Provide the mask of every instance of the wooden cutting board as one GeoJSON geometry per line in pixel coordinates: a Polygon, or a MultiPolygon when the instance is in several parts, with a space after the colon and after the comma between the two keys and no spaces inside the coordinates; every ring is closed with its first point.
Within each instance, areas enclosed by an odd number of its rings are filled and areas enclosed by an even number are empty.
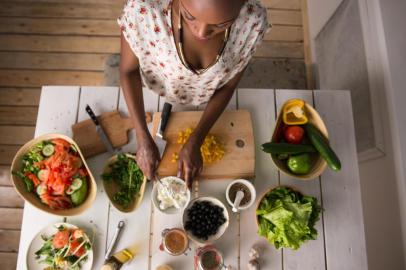
{"type": "MultiPolygon", "coordinates": [[[[109,112],[106,112],[97,117],[100,123],[107,135],[114,148],[120,147],[127,144],[129,140],[128,135],[128,131],[132,129],[133,125],[130,118],[122,117],[119,111],[113,111],[109,112]]],[[[77,143],[85,157],[90,157],[107,151],[107,150],[96,131],[96,125],[89,119],[72,125],[73,139],[77,143]]],[[[146,112],[146,121],[151,123],[151,115],[146,112]]]]}
{"type": "MultiPolygon", "coordinates": [[[[220,161],[205,165],[200,177],[202,179],[241,178],[250,178],[254,177],[255,167],[255,145],[251,117],[249,111],[245,110],[238,110],[236,111],[225,111],[218,120],[209,133],[213,135],[222,143],[225,150],[225,155],[220,161]]],[[[177,174],[177,163],[172,161],[172,157],[173,153],[180,153],[181,145],[177,144],[178,133],[189,127],[194,128],[200,119],[203,111],[187,111],[185,112],[172,112],[164,136],[167,141],[167,145],[161,162],[158,171],[158,176],[169,176],[177,174]]],[[[153,133],[155,136],[161,115],[160,113],[155,113],[153,117],[153,133]]]]}

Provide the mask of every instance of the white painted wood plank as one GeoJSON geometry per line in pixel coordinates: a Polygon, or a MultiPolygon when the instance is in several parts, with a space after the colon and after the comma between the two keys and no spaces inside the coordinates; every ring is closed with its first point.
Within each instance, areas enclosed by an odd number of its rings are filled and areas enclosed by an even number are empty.
{"type": "MultiPolygon", "coordinates": [[[[123,269],[148,269],[149,255],[150,231],[151,199],[150,195],[152,188],[152,183],[148,183],[145,191],[143,200],[139,208],[134,212],[125,214],[120,212],[112,206],[110,208],[110,213],[108,235],[107,239],[109,243],[114,233],[116,226],[120,220],[125,220],[126,224],[119,242],[117,243],[116,250],[120,250],[134,244],[138,245],[138,252],[135,259],[126,265],[123,269]]],[[[152,113],[156,111],[158,107],[158,95],[146,93],[144,89],[144,102],[145,110],[152,113]]],[[[135,152],[136,148],[135,135],[132,131],[129,137],[129,143],[122,148],[122,152],[135,152]]],[[[120,93],[119,102],[119,111],[124,116],[129,117],[128,109],[124,97],[122,93],[120,93]]]]}
{"type": "Polygon", "coordinates": [[[254,206],[242,212],[240,218],[240,261],[241,269],[245,269],[249,260],[248,253],[251,247],[256,244],[261,250],[261,269],[273,269],[278,270],[282,269],[282,256],[281,251],[277,251],[274,247],[269,245],[265,238],[257,236],[257,227],[255,209],[261,196],[271,187],[278,185],[278,172],[269,155],[261,151],[260,145],[270,140],[273,129],[275,125],[275,109],[274,90],[268,89],[238,89],[238,101],[239,109],[245,109],[250,110],[253,122],[256,150],[255,178],[254,183],[257,193],[257,198],[254,206]]]}
{"type": "MultiPolygon", "coordinates": [[[[178,270],[187,270],[192,269],[193,265],[194,246],[191,244],[192,251],[187,253],[187,256],[185,255],[174,257],[167,254],[159,249],[159,244],[160,246],[162,240],[161,233],[164,229],[178,228],[182,228],[182,213],[177,214],[173,215],[168,215],[161,213],[158,209],[153,209],[152,217],[151,246],[151,262],[150,269],[154,269],[158,266],[162,264],[168,264],[173,268],[178,270]]],[[[173,104],[172,111],[187,111],[196,110],[198,107],[190,105],[173,104]]],[[[165,97],[159,97],[159,111],[162,111],[165,101],[165,97]]]]}
{"type": "MultiPolygon", "coordinates": [[[[104,191],[102,183],[101,176],[106,160],[110,157],[110,153],[105,153],[86,160],[95,178],[97,185],[97,193],[96,198],[92,206],[82,214],[74,217],[68,218],[68,221],[76,225],[95,230],[95,241],[93,246],[94,254],[94,258],[93,269],[100,269],[103,263],[106,249],[106,243],[108,226],[109,202],[107,196],[104,191]]],[[[81,92],[78,113],[78,122],[89,118],[85,110],[87,104],[91,107],[96,115],[117,109],[118,103],[118,87],[82,87],[81,92]]]]}
{"type": "MultiPolygon", "coordinates": [[[[316,227],[318,234],[317,240],[309,241],[301,246],[298,250],[294,251],[289,249],[284,249],[283,252],[284,269],[311,269],[318,270],[325,269],[324,242],[324,238],[322,214],[320,220],[317,222],[316,227]]],[[[281,172],[280,175],[280,184],[294,187],[306,195],[316,197],[319,203],[321,203],[321,198],[320,181],[319,176],[318,178],[306,181],[296,179],[292,177],[288,176],[281,172]]],[[[279,114],[280,110],[285,102],[290,99],[295,98],[303,99],[306,102],[313,106],[313,95],[311,90],[276,90],[276,103],[277,113],[279,114]]]]}
{"type": "Polygon", "coordinates": [[[321,91],[317,90],[315,92],[315,105],[329,130],[330,142],[340,159],[342,163],[342,169],[339,173],[328,169],[322,174],[321,179],[323,197],[325,232],[327,269],[332,270],[361,270],[368,269],[366,255],[365,238],[359,175],[352,108],[350,95],[349,91],[321,91]]]}
{"type": "MultiPolygon", "coordinates": [[[[239,220],[236,214],[232,212],[230,207],[227,202],[225,193],[227,186],[235,179],[220,179],[210,180],[200,179],[199,182],[199,188],[198,193],[199,197],[204,196],[214,197],[218,199],[223,202],[227,209],[229,214],[229,227],[221,238],[214,242],[214,246],[223,254],[225,265],[230,266],[234,269],[238,269],[238,265],[239,261],[238,259],[239,251],[239,220]]],[[[241,269],[245,269],[244,267],[241,269]]]]}
{"type": "MultiPolygon", "coordinates": [[[[42,89],[36,128],[35,133],[36,137],[43,134],[54,132],[58,132],[67,135],[71,135],[70,126],[76,122],[77,109],[79,97],[79,87],[46,86],[42,89]]],[[[29,204],[25,203],[21,232],[17,269],[26,269],[26,254],[31,241],[38,232],[47,225],[62,221],[62,217],[54,216],[38,210],[29,204]]]]}
{"type": "Polygon", "coordinates": [[[75,86],[44,86],[42,89],[36,125],[35,137],[48,133],[53,133],[51,132],[66,134],[64,135],[72,136],[71,125],[76,122],[79,93],[79,87],[75,86]]]}

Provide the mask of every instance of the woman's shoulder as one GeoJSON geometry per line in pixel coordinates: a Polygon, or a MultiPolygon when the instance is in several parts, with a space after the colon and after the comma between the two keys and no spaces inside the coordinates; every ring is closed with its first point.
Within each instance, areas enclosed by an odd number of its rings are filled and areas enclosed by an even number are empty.
{"type": "Polygon", "coordinates": [[[252,26],[253,24],[262,28],[267,28],[268,26],[267,9],[263,6],[259,0],[247,0],[243,7],[241,17],[245,19],[243,19],[243,23],[247,23],[252,26]]]}

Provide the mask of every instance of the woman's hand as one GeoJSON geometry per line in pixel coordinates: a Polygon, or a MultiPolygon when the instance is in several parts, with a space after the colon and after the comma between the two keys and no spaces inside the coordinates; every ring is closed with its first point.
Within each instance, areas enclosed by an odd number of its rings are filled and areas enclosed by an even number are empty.
{"type": "Polygon", "coordinates": [[[154,141],[150,135],[144,137],[137,140],[138,144],[138,148],[136,154],[136,160],[138,165],[146,177],[151,180],[155,180],[156,172],[160,161],[160,157],[158,149],[154,141]]]}
{"type": "Polygon", "coordinates": [[[196,142],[191,136],[188,141],[184,144],[179,154],[178,165],[178,177],[184,179],[189,189],[191,189],[194,178],[201,173],[203,167],[203,163],[201,154],[200,150],[201,144],[196,142]]]}

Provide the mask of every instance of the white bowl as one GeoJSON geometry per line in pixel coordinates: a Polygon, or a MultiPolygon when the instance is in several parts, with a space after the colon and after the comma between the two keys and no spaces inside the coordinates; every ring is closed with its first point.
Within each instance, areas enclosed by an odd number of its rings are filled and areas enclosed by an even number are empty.
{"type": "Polygon", "coordinates": [[[177,177],[171,176],[163,178],[162,177],[161,181],[164,182],[170,179],[174,180],[178,183],[180,183],[185,186],[187,191],[187,199],[185,203],[182,207],[178,209],[175,207],[170,207],[164,210],[162,210],[159,206],[160,203],[157,197],[158,193],[158,185],[160,184],[155,182],[152,190],[152,194],[151,198],[154,206],[157,209],[161,212],[165,214],[175,214],[180,213],[185,209],[189,202],[191,197],[191,195],[190,191],[186,186],[186,183],[181,179],[177,177]]]}
{"type": "Polygon", "coordinates": [[[243,179],[238,179],[233,181],[227,186],[226,193],[226,197],[227,201],[232,208],[234,203],[235,202],[232,202],[229,196],[229,191],[231,187],[232,186],[237,183],[240,183],[246,186],[249,190],[251,194],[251,198],[250,202],[242,206],[240,206],[239,205],[238,210],[243,210],[247,209],[253,205],[255,201],[256,197],[256,192],[255,188],[251,182],[247,180],[243,179]]]}
{"type": "Polygon", "coordinates": [[[229,225],[229,215],[227,209],[223,203],[219,200],[217,198],[211,197],[199,197],[192,200],[184,211],[183,214],[183,226],[186,233],[191,240],[198,244],[203,245],[211,243],[220,238],[225,232],[229,225]],[[216,234],[211,236],[206,240],[203,240],[194,236],[191,232],[185,229],[185,225],[188,220],[187,211],[192,207],[195,202],[199,202],[200,201],[208,201],[214,204],[215,205],[219,206],[225,211],[223,211],[226,222],[220,226],[216,234]]]}
{"type": "MultiPolygon", "coordinates": [[[[54,234],[58,232],[57,226],[58,227],[62,225],[70,229],[77,229],[78,227],[74,225],[66,223],[57,223],[48,226],[44,228],[39,232],[36,235],[30,243],[26,257],[27,269],[34,270],[41,270],[45,268],[47,264],[39,264],[35,257],[35,252],[41,248],[44,242],[40,236],[43,235],[49,236],[54,234]]],[[[82,264],[81,270],[91,270],[93,262],[93,249],[91,248],[88,253],[88,257],[85,263],[82,264]]]]}

